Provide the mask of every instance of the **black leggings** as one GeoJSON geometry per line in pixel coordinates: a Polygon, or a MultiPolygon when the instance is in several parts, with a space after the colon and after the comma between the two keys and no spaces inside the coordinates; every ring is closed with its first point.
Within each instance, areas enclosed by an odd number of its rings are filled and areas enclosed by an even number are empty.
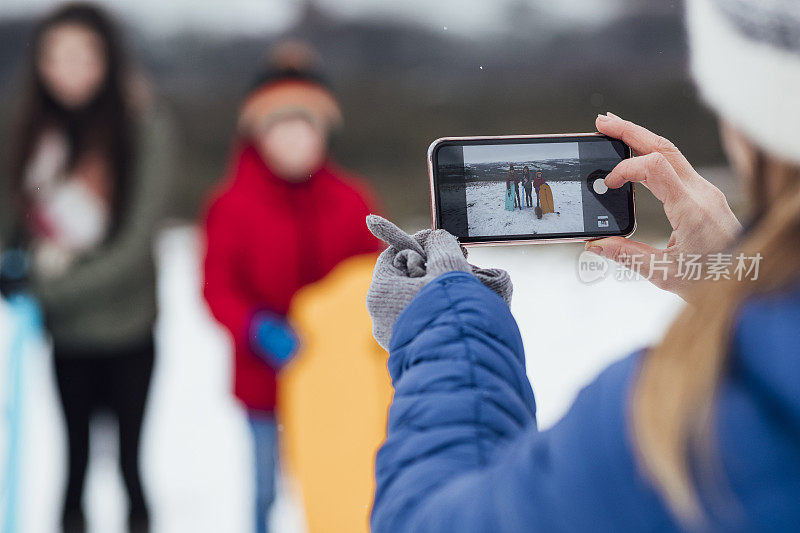
{"type": "Polygon", "coordinates": [[[69,350],[56,345],[54,349],[55,371],[68,433],[68,480],[62,520],[65,531],[82,531],[86,527],[81,505],[85,474],[88,461],[90,421],[92,414],[101,409],[109,410],[117,418],[119,431],[119,455],[121,470],[128,493],[130,514],[129,518],[131,530],[146,531],[149,521],[138,466],[140,435],[154,360],[154,346],[152,338],[130,349],[110,351],[69,350]]]}

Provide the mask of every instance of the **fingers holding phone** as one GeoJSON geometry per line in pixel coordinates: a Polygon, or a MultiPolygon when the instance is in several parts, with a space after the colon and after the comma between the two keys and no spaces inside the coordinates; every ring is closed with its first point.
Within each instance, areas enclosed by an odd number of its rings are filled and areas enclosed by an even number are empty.
{"type": "Polygon", "coordinates": [[[660,288],[683,295],[691,280],[680,276],[684,256],[708,255],[723,250],[742,229],[721,191],[698,173],[673,143],[643,127],[610,114],[598,117],[596,123],[599,133],[486,137],[453,137],[436,140],[430,147],[428,161],[431,185],[433,227],[447,230],[463,244],[535,243],[574,240],[590,241],[586,248],[626,265],[633,266],[660,288]],[[658,249],[648,244],[627,239],[635,228],[634,183],[642,183],[661,201],[673,231],[666,248],[658,249]]]}
{"type": "Polygon", "coordinates": [[[622,140],[638,155],[645,155],[658,152],[666,157],[668,161],[681,175],[686,176],[694,172],[693,167],[674,144],[669,140],[652,132],[644,127],[621,118],[609,112],[605,115],[597,115],[596,126],[599,132],[614,138],[622,140]]]}
{"type": "Polygon", "coordinates": [[[605,177],[605,184],[613,190],[628,183],[639,182],[646,186],[663,204],[665,213],[673,230],[667,248],[660,250],[644,243],[611,237],[588,242],[586,248],[623,264],[635,263],[641,266],[641,274],[663,289],[683,295],[691,281],[681,279],[679,275],[680,266],[687,256],[705,255],[721,251],[728,246],[741,230],[741,225],[730,208],[724,195],[719,189],[699,175],[674,144],[643,127],[610,114],[597,116],[596,124],[599,132],[627,143],[638,155],[622,161],[605,177]],[[653,265],[659,265],[660,269],[657,276],[652,270],[653,265]]]}

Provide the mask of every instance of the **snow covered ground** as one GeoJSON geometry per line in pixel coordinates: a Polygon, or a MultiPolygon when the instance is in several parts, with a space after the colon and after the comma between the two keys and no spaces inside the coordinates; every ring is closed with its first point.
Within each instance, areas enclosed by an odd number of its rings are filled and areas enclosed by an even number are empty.
{"type": "MultiPolygon", "coordinates": [[[[205,310],[199,291],[199,248],[196,230],[184,227],[165,230],[158,245],[162,312],[156,335],[159,351],[145,428],[142,471],[153,509],[154,532],[251,532],[250,444],[245,420],[229,393],[229,342],[205,310]]],[[[540,426],[549,427],[567,410],[577,391],[613,360],[657,339],[680,306],[680,300],[641,281],[617,281],[612,267],[607,278],[587,286],[577,278],[577,259],[581,245],[541,245],[498,248],[471,248],[471,260],[476,264],[506,268],[514,279],[515,293],[512,308],[521,329],[527,352],[528,372],[536,391],[540,426]]],[[[21,531],[28,533],[55,532],[65,471],[64,434],[49,357],[43,344],[27,353],[24,381],[25,397],[23,438],[21,531]]],[[[93,532],[123,532],[123,494],[113,446],[113,426],[107,423],[92,435],[93,453],[84,501],[93,532]]],[[[290,488],[284,483],[272,519],[277,532],[303,531],[301,512],[290,488]]],[[[7,309],[0,303],[0,406],[4,406],[7,392],[7,344],[13,324],[7,309]]],[[[0,452],[4,451],[8,434],[4,419],[0,428],[0,452]]],[[[557,207],[560,195],[554,186],[557,207]]]]}
{"type": "MultiPolygon", "coordinates": [[[[523,235],[527,234],[581,232],[584,230],[581,194],[581,181],[567,181],[549,182],[553,195],[555,213],[544,214],[542,219],[537,219],[533,208],[516,209],[512,211],[505,210],[505,200],[506,188],[505,181],[481,181],[467,184],[466,191],[468,230],[469,236],[523,235]]],[[[520,199],[524,205],[525,200],[524,191],[520,189],[520,199]]],[[[536,201],[535,190],[532,194],[534,205],[536,201]]]]}

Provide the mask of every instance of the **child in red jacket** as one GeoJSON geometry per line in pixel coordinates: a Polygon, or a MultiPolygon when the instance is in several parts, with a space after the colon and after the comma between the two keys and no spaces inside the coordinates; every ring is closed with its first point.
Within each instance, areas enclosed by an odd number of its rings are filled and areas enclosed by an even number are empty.
{"type": "Polygon", "coordinates": [[[234,393],[247,410],[256,452],[256,531],[266,531],[266,517],[273,499],[277,441],[275,419],[276,373],[295,354],[299,341],[285,317],[294,294],[301,288],[322,278],[339,262],[351,256],[378,251],[382,246],[365,227],[365,218],[372,210],[365,186],[329,160],[327,134],[341,123],[340,105],[320,77],[310,69],[312,53],[300,44],[283,45],[272,57],[269,70],[260,77],[244,101],[239,114],[239,133],[226,184],[213,198],[207,213],[204,295],[215,318],[229,331],[235,344],[234,393]]]}

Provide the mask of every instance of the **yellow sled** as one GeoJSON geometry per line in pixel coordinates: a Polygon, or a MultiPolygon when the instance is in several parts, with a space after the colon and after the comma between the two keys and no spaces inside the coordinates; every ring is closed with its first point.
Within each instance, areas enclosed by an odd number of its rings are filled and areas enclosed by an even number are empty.
{"type": "Polygon", "coordinates": [[[539,199],[541,210],[543,214],[555,212],[554,206],[554,202],[552,193],[551,189],[547,183],[540,185],[539,194],[539,199]]]}
{"type": "Polygon", "coordinates": [[[279,377],[279,420],[283,426],[282,446],[287,474],[300,489],[306,524],[310,533],[366,533],[374,492],[374,461],[377,450],[385,435],[386,418],[392,390],[386,364],[388,355],[374,340],[371,333],[371,322],[365,306],[365,298],[377,256],[371,254],[347,259],[324,279],[300,291],[294,298],[290,318],[297,329],[302,343],[301,351],[279,377]]]}

